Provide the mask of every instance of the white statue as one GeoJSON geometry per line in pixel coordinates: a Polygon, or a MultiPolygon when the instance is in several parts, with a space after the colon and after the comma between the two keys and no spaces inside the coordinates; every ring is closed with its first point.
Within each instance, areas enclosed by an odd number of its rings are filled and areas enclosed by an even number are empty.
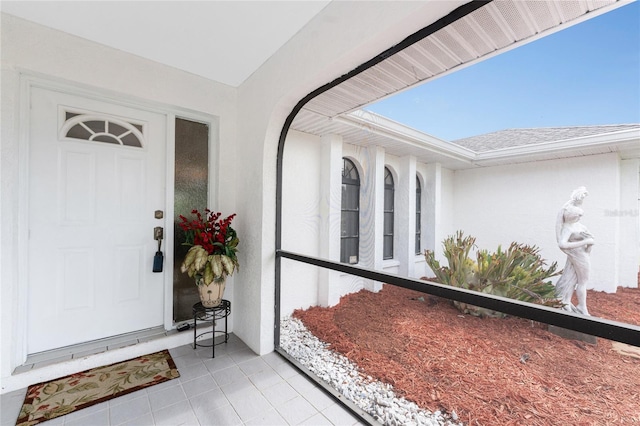
{"type": "Polygon", "coordinates": [[[589,315],[586,302],[587,290],[587,284],[589,277],[591,248],[595,243],[594,238],[580,221],[583,211],[580,207],[588,193],[585,187],[580,187],[573,191],[571,198],[558,213],[556,225],[556,235],[559,248],[568,256],[562,275],[556,285],[556,293],[564,304],[564,309],[582,314],[589,315]],[[572,306],[571,301],[574,290],[578,300],[578,306],[572,306]]]}

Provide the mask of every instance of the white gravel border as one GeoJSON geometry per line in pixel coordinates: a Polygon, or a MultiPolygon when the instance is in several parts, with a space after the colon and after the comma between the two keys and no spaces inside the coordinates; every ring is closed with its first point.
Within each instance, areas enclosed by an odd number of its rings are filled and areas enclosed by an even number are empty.
{"type": "Polygon", "coordinates": [[[357,366],[350,362],[346,357],[328,349],[328,344],[320,340],[308,331],[301,321],[295,318],[289,317],[280,321],[280,346],[290,355],[324,381],[384,425],[391,426],[461,426],[455,412],[448,416],[439,411],[433,412],[421,409],[414,403],[396,396],[392,386],[362,375],[358,371],[357,366]]]}

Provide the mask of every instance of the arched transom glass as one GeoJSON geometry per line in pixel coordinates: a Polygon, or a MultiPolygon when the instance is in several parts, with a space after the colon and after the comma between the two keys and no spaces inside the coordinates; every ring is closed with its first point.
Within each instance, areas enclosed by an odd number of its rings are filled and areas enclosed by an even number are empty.
{"type": "Polygon", "coordinates": [[[142,125],[111,117],[102,116],[95,114],[82,114],[70,112],[65,112],[65,121],[61,130],[61,135],[66,138],[105,143],[138,148],[143,148],[144,135],[143,132],[144,128],[142,125]]]}

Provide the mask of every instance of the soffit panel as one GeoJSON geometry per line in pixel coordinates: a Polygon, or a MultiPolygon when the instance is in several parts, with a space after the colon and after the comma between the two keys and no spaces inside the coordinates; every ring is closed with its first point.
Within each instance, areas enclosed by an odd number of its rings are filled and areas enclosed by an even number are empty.
{"type": "Polygon", "coordinates": [[[481,167],[496,166],[510,164],[528,163],[534,161],[544,161],[578,157],[618,152],[615,147],[607,146],[602,147],[594,147],[575,150],[556,151],[522,155],[506,158],[492,158],[474,161],[474,164],[481,167]]]}
{"type": "Polygon", "coordinates": [[[416,157],[418,161],[425,163],[438,162],[450,169],[455,170],[469,167],[470,163],[451,156],[444,155],[417,145],[382,134],[376,132],[373,126],[368,129],[364,126],[357,127],[338,120],[328,120],[322,115],[310,111],[302,110],[296,117],[292,125],[292,129],[309,134],[316,135],[320,137],[330,135],[340,135],[344,143],[360,146],[365,148],[377,146],[384,146],[387,151],[397,156],[411,155],[416,157]]]}
{"type": "MultiPolygon", "coordinates": [[[[533,153],[529,152],[523,153],[514,153],[512,156],[504,155],[509,153],[509,149],[483,153],[474,163],[480,166],[491,166],[536,161],[551,160],[612,153],[616,153],[623,159],[640,158],[640,138],[633,139],[614,143],[607,143],[592,145],[574,146],[564,147],[560,144],[553,145],[549,150],[533,153]]],[[[517,148],[522,148],[525,146],[514,147],[517,148]]]]}
{"type": "MultiPolygon", "coordinates": [[[[354,132],[349,124],[337,123],[331,119],[361,108],[382,98],[425,82],[472,63],[540,37],[545,33],[571,24],[577,19],[584,19],[584,15],[615,4],[617,0],[587,1],[542,1],[494,0],[453,23],[433,33],[425,38],[314,98],[304,106],[292,124],[292,129],[317,135],[340,134],[345,142],[365,146],[376,144],[384,147],[389,154],[400,156],[411,154],[422,160],[443,159],[444,155],[429,153],[429,148],[407,145],[405,141],[384,135],[371,135],[361,128],[354,132]]],[[[459,160],[453,168],[459,168],[461,164],[471,164],[459,160]]]]}

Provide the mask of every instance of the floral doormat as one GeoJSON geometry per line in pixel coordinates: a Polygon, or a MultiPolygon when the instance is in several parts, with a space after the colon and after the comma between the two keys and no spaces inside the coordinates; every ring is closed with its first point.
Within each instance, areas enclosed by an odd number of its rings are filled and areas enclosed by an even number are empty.
{"type": "Polygon", "coordinates": [[[15,426],[31,426],[93,405],[120,396],[179,377],[180,375],[168,350],[158,352],[121,362],[88,370],[51,381],[33,385],[28,388],[23,405],[15,426]]]}

